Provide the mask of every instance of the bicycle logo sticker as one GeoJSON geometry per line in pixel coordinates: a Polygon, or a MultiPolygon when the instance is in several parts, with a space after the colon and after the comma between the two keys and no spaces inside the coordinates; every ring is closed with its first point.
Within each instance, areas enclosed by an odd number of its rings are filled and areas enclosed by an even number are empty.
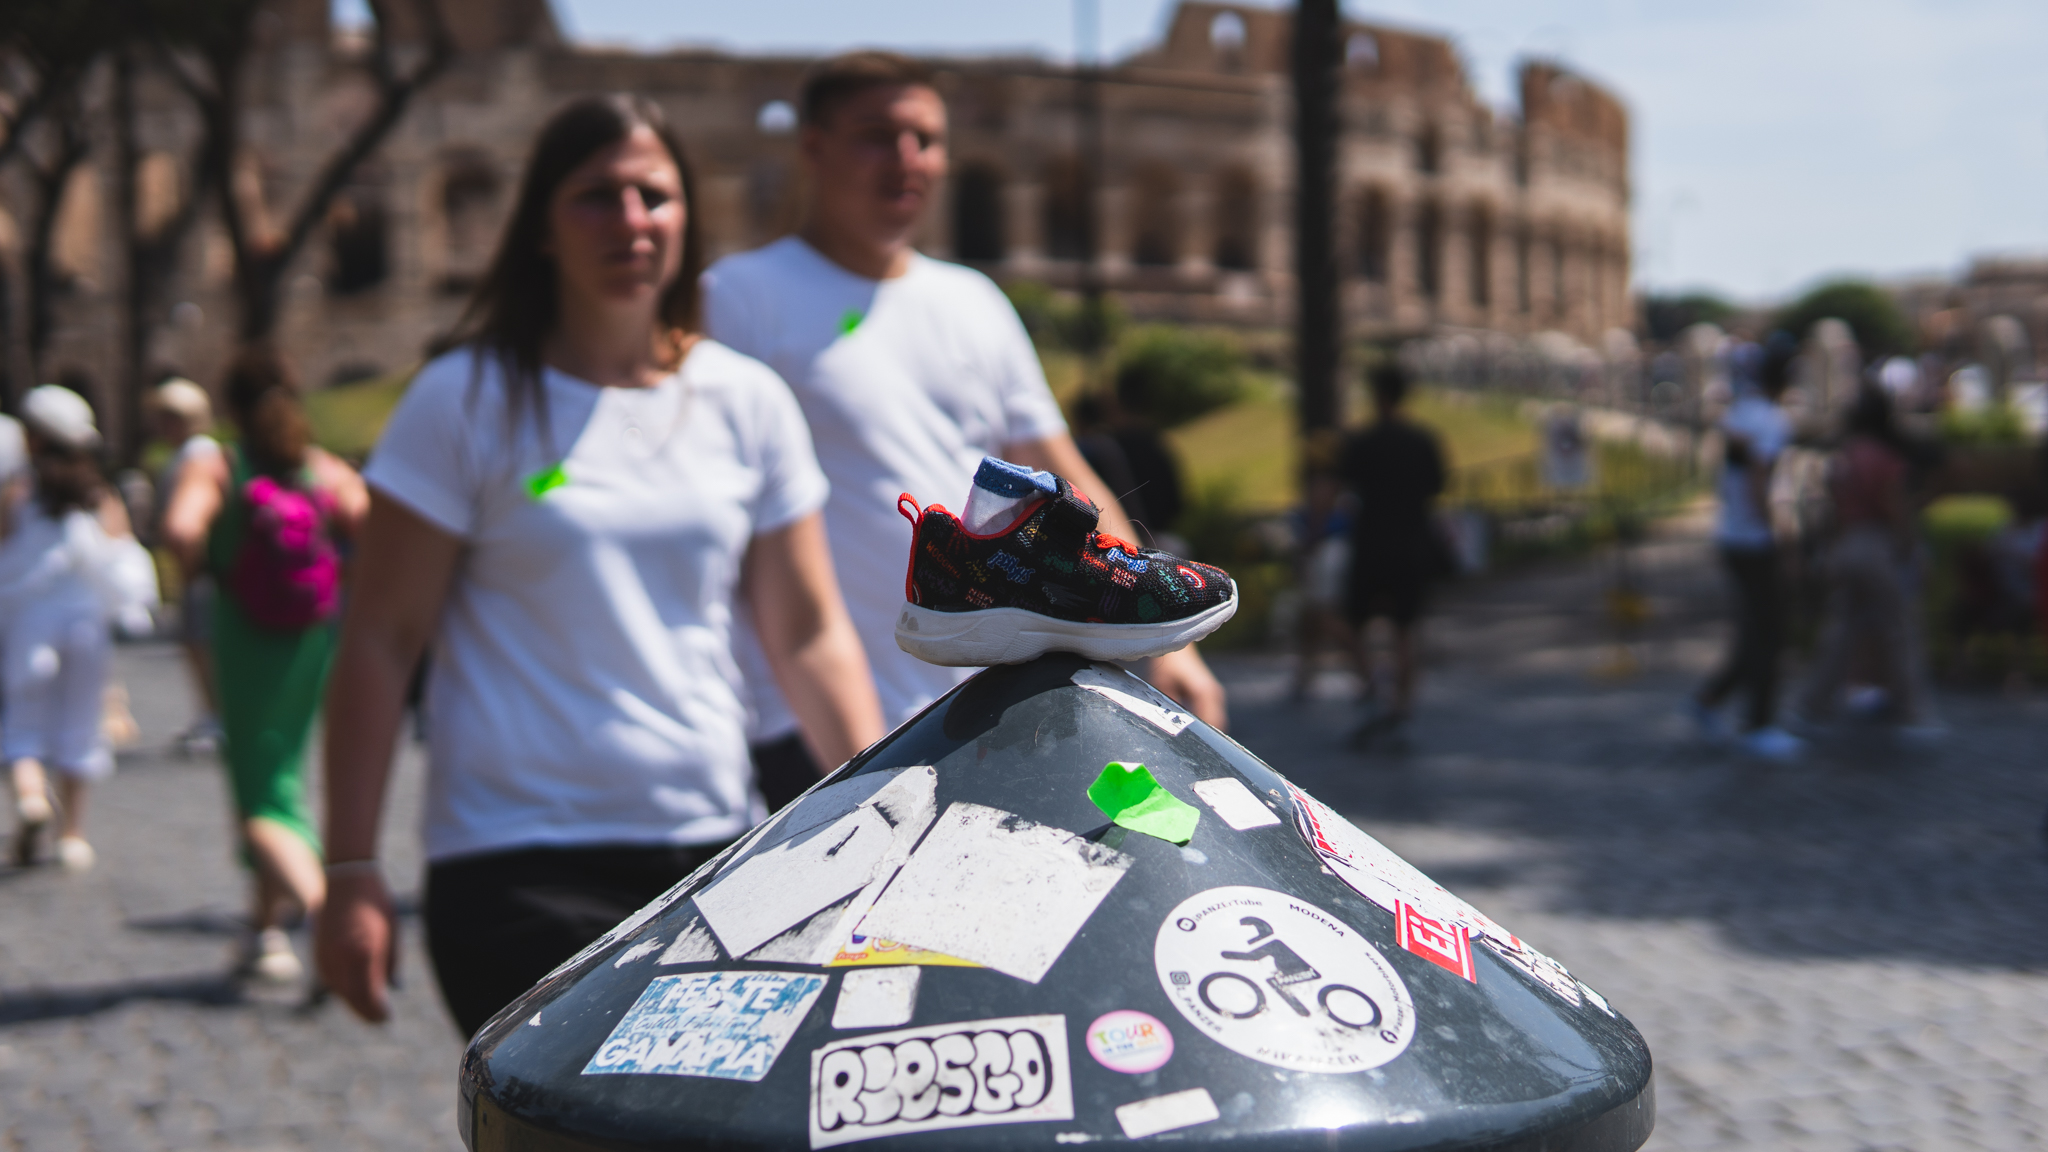
{"type": "Polygon", "coordinates": [[[1246,885],[1209,889],[1182,902],[1166,916],[1155,941],[1155,965],[1164,991],[1187,1020],[1220,1044],[1246,1057],[1298,1072],[1349,1073],[1379,1067],[1398,1057],[1411,1042],[1415,1028],[1415,1004],[1398,974],[1373,945],[1321,907],[1273,890],[1246,885]]]}

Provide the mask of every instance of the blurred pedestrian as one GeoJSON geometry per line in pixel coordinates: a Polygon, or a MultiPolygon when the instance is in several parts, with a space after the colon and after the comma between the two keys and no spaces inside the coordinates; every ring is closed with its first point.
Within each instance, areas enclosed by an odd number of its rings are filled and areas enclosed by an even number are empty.
{"type": "Polygon", "coordinates": [[[1702,738],[1717,744],[1736,739],[1747,754],[1770,761],[1787,762],[1802,756],[1805,743],[1776,724],[1776,701],[1785,612],[1779,555],[1769,499],[1777,461],[1792,441],[1792,425],[1779,403],[1790,381],[1790,364],[1797,345],[1775,333],[1770,349],[1749,342],[1738,344],[1728,356],[1734,398],[1721,423],[1725,457],[1719,482],[1719,511],[1715,540],[1735,600],[1735,627],[1730,647],[1721,667],[1688,702],[1688,712],[1702,738]],[[1733,733],[1720,709],[1738,691],[1746,697],[1742,733],[1733,733]]]}
{"type": "MultiPolygon", "coordinates": [[[[996,285],[980,272],[918,254],[911,243],[936,202],[947,167],[947,109],[928,66],[882,52],[859,52],[823,61],[807,75],[800,97],[800,154],[809,178],[808,214],[796,234],[720,261],[705,278],[708,335],[769,364],[788,381],[804,411],[832,492],[824,508],[836,564],[890,724],[900,724],[973,671],[928,664],[900,650],[894,639],[910,537],[894,505],[897,494],[954,499],[967,495],[984,455],[1061,475],[1099,507],[1103,532],[1130,540],[1136,535],[1115,493],[1089,467],[1072,439],[1018,314],[996,285]]],[[[817,779],[822,765],[807,760],[793,721],[756,659],[743,647],[754,702],[753,739],[764,790],[786,799],[817,779]]],[[[1192,647],[1155,660],[1148,671],[1154,683],[1213,725],[1224,722],[1222,689],[1192,647]]]]}
{"type": "Polygon", "coordinates": [[[157,593],[153,565],[133,535],[123,502],[102,477],[96,457],[102,442],[91,409],[83,398],[63,387],[47,385],[29,391],[21,405],[30,465],[29,483],[10,482],[0,500],[0,676],[0,732],[13,788],[18,823],[13,858],[20,867],[36,863],[41,834],[54,815],[59,821],[56,855],[67,871],[91,868],[97,855],[82,833],[89,783],[110,774],[115,764],[101,720],[111,658],[109,624],[146,634],[157,593]],[[54,806],[49,787],[49,774],[59,777],[54,806]]]}
{"type": "Polygon", "coordinates": [[[423,368],[389,422],[366,473],[372,495],[336,671],[327,730],[329,897],[316,937],[321,971],[335,992],[368,1020],[388,1015],[387,977],[396,958],[394,908],[376,858],[379,815],[409,679],[429,642],[426,938],[444,1000],[466,1036],[559,964],[710,859],[763,815],[752,788],[729,630],[740,599],[751,602],[767,658],[819,761],[837,765],[884,733],[868,671],[835,584],[819,508],[827,492],[797,405],[771,370],[695,333],[701,253],[697,205],[684,153],[655,104],[628,96],[591,96],[568,103],[539,132],[502,242],[448,352],[423,368]]]}
{"type": "Polygon", "coordinates": [[[1825,623],[1814,667],[1800,696],[1798,720],[1817,727],[1835,715],[1859,645],[1872,645],[1882,684],[1891,695],[1900,735],[1919,740],[1936,739],[1946,731],[1932,713],[1921,650],[1915,598],[1908,592],[1917,543],[1914,518],[1906,494],[1908,462],[1896,424],[1891,396],[1881,387],[1864,386],[1846,416],[1844,443],[1829,465],[1828,488],[1832,504],[1832,536],[1824,563],[1828,586],[1825,623]]]}
{"type": "MultiPolygon", "coordinates": [[[[219,459],[222,447],[212,434],[213,415],[210,397],[202,387],[187,379],[175,376],[158,385],[149,398],[153,436],[171,450],[155,481],[160,506],[152,528],[152,537],[161,537],[163,515],[183,473],[194,461],[219,459]]],[[[201,569],[183,577],[179,591],[179,641],[202,705],[202,713],[174,742],[188,753],[213,751],[220,742],[219,710],[211,652],[211,623],[215,584],[211,574],[201,569]]]]}
{"type": "Polygon", "coordinates": [[[368,502],[361,480],[348,465],[310,442],[311,433],[291,368],[272,350],[256,346],[239,354],[226,374],[225,400],[240,437],[227,451],[193,453],[182,467],[164,518],[164,536],[187,578],[208,573],[220,589],[211,611],[211,644],[228,771],[244,861],[254,872],[249,930],[238,946],[238,970],[278,983],[295,982],[304,972],[284,926],[293,915],[317,916],[325,895],[318,835],[307,803],[306,750],[334,652],[341,571],[338,545],[355,536],[368,502]]]}
{"type": "MultiPolygon", "coordinates": [[[[1326,643],[1343,653],[1358,674],[1361,691],[1368,691],[1372,682],[1371,665],[1359,663],[1359,645],[1348,620],[1354,502],[1334,472],[1331,459],[1312,460],[1303,504],[1293,513],[1295,582],[1301,608],[1296,630],[1296,661],[1289,697],[1299,704],[1312,700],[1314,683],[1326,643]]],[[[1331,443],[1325,451],[1311,455],[1330,456],[1331,443]]]]}
{"type": "Polygon", "coordinates": [[[1391,358],[1373,367],[1367,376],[1376,414],[1370,426],[1348,438],[1340,454],[1337,474],[1354,499],[1347,609],[1355,632],[1369,716],[1353,737],[1360,749],[1379,743],[1402,747],[1415,704],[1420,658],[1420,623],[1429,583],[1449,573],[1447,549],[1433,522],[1433,504],[1447,485],[1448,469],[1438,438],[1404,414],[1411,383],[1407,370],[1391,358]],[[1393,678],[1391,694],[1382,707],[1372,649],[1372,620],[1385,619],[1392,630],[1393,678]]]}
{"type": "Polygon", "coordinates": [[[1175,534],[1185,503],[1182,475],[1177,455],[1160,430],[1150,390],[1156,386],[1151,373],[1129,363],[1118,373],[1115,406],[1109,435],[1118,446],[1134,481],[1127,494],[1119,494],[1144,546],[1181,555],[1188,551],[1186,543],[1175,534]]]}

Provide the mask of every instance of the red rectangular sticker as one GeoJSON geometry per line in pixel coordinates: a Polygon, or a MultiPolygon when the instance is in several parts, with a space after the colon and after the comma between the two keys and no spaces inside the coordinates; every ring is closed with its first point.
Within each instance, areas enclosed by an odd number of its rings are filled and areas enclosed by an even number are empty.
{"type": "Polygon", "coordinates": [[[1409,903],[1396,900],[1399,944],[1404,948],[1476,984],[1476,973],[1469,934],[1463,926],[1428,916],[1409,903]]]}

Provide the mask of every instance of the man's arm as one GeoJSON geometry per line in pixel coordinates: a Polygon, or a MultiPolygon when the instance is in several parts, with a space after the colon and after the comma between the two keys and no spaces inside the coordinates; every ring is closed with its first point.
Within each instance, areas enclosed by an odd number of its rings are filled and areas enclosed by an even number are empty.
{"type": "MultiPolygon", "coordinates": [[[[1062,477],[1097,505],[1101,514],[1099,530],[1130,540],[1137,538],[1131,522],[1114,494],[1086,462],[1070,434],[1059,434],[1006,445],[1003,459],[1062,477]]],[[[1157,688],[1183,705],[1203,721],[1220,730],[1227,726],[1227,704],[1224,690],[1193,645],[1153,660],[1146,676],[1157,688]]]]}

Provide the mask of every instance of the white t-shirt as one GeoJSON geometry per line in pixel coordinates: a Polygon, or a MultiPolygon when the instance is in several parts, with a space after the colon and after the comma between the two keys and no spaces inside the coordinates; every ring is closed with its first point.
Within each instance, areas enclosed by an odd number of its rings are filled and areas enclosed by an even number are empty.
{"type": "Polygon", "coordinates": [[[752,787],[731,633],[737,579],[750,540],[819,509],[828,493],[799,410],[782,382],[762,364],[703,340],[676,374],[652,389],[601,388],[552,370],[545,373],[547,440],[528,407],[514,437],[495,361],[472,389],[470,353],[454,352],[424,367],[391,419],[364,474],[368,483],[466,544],[436,635],[427,696],[431,766],[424,834],[430,860],[522,846],[611,843],[709,844],[739,835],[764,815],[752,787]]]}
{"type": "MultiPolygon", "coordinates": [[[[1730,439],[1744,441],[1751,459],[1758,463],[1774,462],[1792,440],[1790,420],[1779,406],[1751,388],[1743,390],[1722,419],[1722,433],[1730,439]]],[[[1773,543],[1773,532],[1768,517],[1760,515],[1750,489],[1750,479],[1746,468],[1729,463],[1723,467],[1719,485],[1720,512],[1716,538],[1722,546],[1747,549],[1769,548],[1773,543]]]]}
{"type": "MultiPolygon", "coordinates": [[[[978,271],[914,254],[904,276],[876,282],[834,264],[796,236],[719,261],[705,276],[706,327],[712,336],[769,364],[789,383],[808,420],[820,462],[832,485],[825,516],[840,584],[875,676],[882,707],[890,724],[900,724],[972,671],[928,665],[897,648],[893,629],[902,604],[912,529],[896,508],[899,493],[959,510],[983,455],[1000,455],[1006,445],[1065,433],[1065,422],[1016,311],[994,283],[978,271]]],[[[758,740],[777,739],[795,724],[749,645],[741,648],[757,710],[753,736],[758,740]]]]}

